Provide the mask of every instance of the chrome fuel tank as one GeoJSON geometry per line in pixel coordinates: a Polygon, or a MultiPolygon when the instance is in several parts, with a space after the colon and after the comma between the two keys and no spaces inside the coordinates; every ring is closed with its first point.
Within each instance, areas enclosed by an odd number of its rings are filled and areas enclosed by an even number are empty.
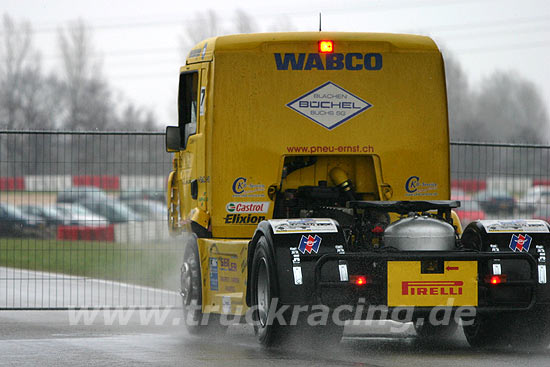
{"type": "Polygon", "coordinates": [[[417,215],[401,219],[389,225],[384,232],[384,246],[394,248],[403,251],[450,251],[456,248],[455,230],[450,224],[438,219],[417,215]]]}

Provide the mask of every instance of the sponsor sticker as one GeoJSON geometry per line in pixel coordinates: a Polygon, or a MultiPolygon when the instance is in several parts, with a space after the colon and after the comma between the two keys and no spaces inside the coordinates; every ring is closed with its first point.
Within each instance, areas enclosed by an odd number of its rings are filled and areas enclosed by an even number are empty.
{"type": "Polygon", "coordinates": [[[449,296],[462,295],[464,282],[462,281],[402,281],[402,292],[401,294],[405,296],[410,295],[442,295],[449,296]]]}
{"type": "Polygon", "coordinates": [[[331,130],[372,107],[372,104],[356,96],[339,86],[329,81],[303,95],[287,104],[289,108],[308,118],[327,129],[331,130]]]}
{"type": "Polygon", "coordinates": [[[200,105],[199,112],[200,116],[204,116],[205,110],[205,87],[201,87],[200,96],[200,105]]]}
{"type": "Polygon", "coordinates": [[[419,176],[410,176],[406,181],[405,186],[406,196],[438,196],[438,184],[436,183],[423,181],[419,176]]]}
{"type": "Polygon", "coordinates": [[[242,225],[257,224],[266,219],[266,217],[265,216],[249,214],[241,214],[238,213],[234,214],[229,214],[224,217],[225,224],[237,224],[242,225]]]}
{"type": "Polygon", "coordinates": [[[338,231],[336,224],[332,219],[322,219],[302,218],[297,219],[273,219],[269,220],[275,234],[284,234],[307,233],[334,233],[338,231]]]}
{"type": "Polygon", "coordinates": [[[218,259],[215,257],[210,257],[209,261],[210,265],[210,289],[213,291],[218,291],[219,287],[218,276],[218,259]]]}
{"type": "Polygon", "coordinates": [[[531,244],[532,238],[527,234],[518,234],[520,235],[513,234],[509,245],[510,249],[515,252],[521,252],[523,251],[528,252],[531,244]]]}
{"type": "Polygon", "coordinates": [[[233,197],[264,197],[266,189],[265,186],[266,185],[254,183],[250,180],[244,177],[239,177],[233,181],[232,187],[233,197]]]}
{"type": "Polygon", "coordinates": [[[367,71],[372,71],[381,70],[383,66],[383,56],[379,53],[359,53],[354,52],[350,53],[326,53],[323,58],[321,54],[317,53],[283,53],[275,53],[274,57],[277,70],[341,70],[358,71],[362,70],[367,71]]]}
{"type": "Polygon", "coordinates": [[[221,282],[226,283],[226,290],[228,286],[227,283],[230,283],[239,284],[240,282],[238,277],[220,276],[220,280],[221,282]]]}
{"type": "MultiPolygon", "coordinates": [[[[210,183],[210,176],[199,176],[198,178],[197,176],[196,181],[199,183],[210,183]]],[[[183,184],[188,184],[192,183],[195,179],[185,179],[187,180],[183,180],[183,184]]],[[[191,164],[190,162],[189,164],[191,164]]]]}
{"type": "Polygon", "coordinates": [[[206,52],[208,43],[207,42],[203,45],[205,46],[203,47],[201,55],[202,59],[204,59],[206,52]]]}
{"type": "Polygon", "coordinates": [[[228,213],[267,213],[271,202],[231,202],[226,205],[226,209],[228,213]]]}
{"type": "Polygon", "coordinates": [[[231,297],[229,296],[223,296],[222,299],[222,313],[227,314],[229,314],[231,311],[231,297]]]}
{"type": "Polygon", "coordinates": [[[422,261],[388,261],[387,277],[388,293],[388,306],[392,307],[415,306],[477,306],[478,302],[477,271],[477,261],[445,261],[441,273],[422,273],[422,261]]]}
{"type": "Polygon", "coordinates": [[[515,233],[519,232],[542,233],[548,233],[549,231],[548,227],[544,221],[540,220],[520,220],[484,220],[480,221],[480,222],[488,233],[515,233]]]}
{"type": "Polygon", "coordinates": [[[310,254],[313,252],[317,254],[322,240],[322,238],[317,235],[313,236],[311,235],[307,235],[309,236],[302,235],[300,243],[298,247],[298,250],[303,254],[307,253],[310,254]]]}
{"type": "Polygon", "coordinates": [[[236,262],[232,262],[230,258],[228,257],[219,257],[219,270],[222,271],[229,271],[233,272],[237,271],[237,264],[236,262]]]}

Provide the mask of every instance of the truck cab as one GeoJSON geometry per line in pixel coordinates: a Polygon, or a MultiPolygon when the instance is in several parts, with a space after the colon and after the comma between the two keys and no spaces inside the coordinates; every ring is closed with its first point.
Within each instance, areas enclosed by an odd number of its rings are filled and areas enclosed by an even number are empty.
{"type": "Polygon", "coordinates": [[[186,64],[180,71],[178,106],[180,147],[175,147],[174,174],[169,181],[171,190],[179,190],[170,215],[172,229],[178,231],[183,223],[192,223],[210,236],[220,238],[250,238],[259,222],[266,219],[296,216],[296,207],[289,207],[290,190],[308,189],[330,190],[348,180],[353,183],[357,200],[449,199],[449,144],[446,95],[443,59],[434,42],[427,37],[400,35],[320,33],[241,35],[218,37],[199,43],[190,53],[186,64]],[[331,50],[319,51],[321,41],[330,42],[331,50]]]}

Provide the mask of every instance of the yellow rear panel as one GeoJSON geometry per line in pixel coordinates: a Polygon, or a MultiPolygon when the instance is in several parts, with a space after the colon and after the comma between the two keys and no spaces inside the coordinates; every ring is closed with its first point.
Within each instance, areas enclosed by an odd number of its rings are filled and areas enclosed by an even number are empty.
{"type": "Polygon", "coordinates": [[[411,306],[477,306],[478,302],[477,271],[477,261],[445,261],[443,274],[422,274],[420,261],[389,261],[387,274],[388,296],[388,306],[392,307],[411,306]]]}
{"type": "MultiPolygon", "coordinates": [[[[206,167],[209,180],[208,207],[214,237],[250,238],[259,220],[272,218],[273,203],[266,193],[270,185],[280,186],[283,160],[290,155],[371,156],[358,165],[376,165],[376,183],[387,183],[393,191],[392,200],[449,199],[449,151],[447,107],[443,61],[439,50],[428,37],[357,33],[317,33],[239,35],[215,38],[198,45],[197,49],[205,50],[203,60],[198,52],[188,62],[212,60],[208,78],[206,110],[207,130],[206,142],[207,156],[206,167]],[[329,129],[287,105],[292,102],[305,100],[303,96],[317,89],[325,95],[325,103],[328,97],[324,85],[335,86],[346,92],[331,98],[338,103],[358,99],[372,106],[329,129]],[[327,70],[326,55],[318,55],[317,42],[322,39],[334,40],[334,53],[343,55],[340,61],[332,64],[341,70],[327,70]],[[294,68],[291,61],[281,67],[286,54],[292,54],[297,64],[304,53],[304,62],[294,68]],[[257,205],[255,209],[242,206],[252,202],[257,205]],[[236,206],[246,209],[236,213],[236,206]],[[347,65],[348,54],[354,54],[347,65]],[[363,58],[369,58],[367,65],[363,58]]],[[[359,105],[347,105],[351,111],[359,105]]]]}

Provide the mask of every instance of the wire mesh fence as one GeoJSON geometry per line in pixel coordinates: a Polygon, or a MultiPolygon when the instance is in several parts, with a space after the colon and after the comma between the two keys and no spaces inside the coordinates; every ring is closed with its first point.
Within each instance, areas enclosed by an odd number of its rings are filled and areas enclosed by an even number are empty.
{"type": "MultiPolygon", "coordinates": [[[[138,307],[179,306],[179,271],[183,254],[182,240],[171,240],[167,232],[165,201],[165,180],[171,168],[171,156],[164,151],[164,133],[54,132],[0,131],[0,309],[65,309],[75,307],[138,307]]],[[[464,224],[477,219],[510,218],[550,218],[549,146],[465,143],[451,143],[451,168],[452,198],[462,202],[462,206],[457,212],[464,224]]]]}
{"type": "Polygon", "coordinates": [[[53,309],[77,307],[149,307],[178,305],[179,271],[183,248],[180,243],[170,240],[167,231],[165,197],[165,178],[171,167],[171,157],[164,151],[164,133],[93,133],[55,132],[11,132],[0,132],[0,309],[53,309]]]}
{"type": "Polygon", "coordinates": [[[461,200],[462,206],[458,212],[463,225],[475,219],[493,219],[532,218],[550,220],[550,146],[510,144],[451,143],[451,171],[452,187],[451,198],[461,200]]]}

